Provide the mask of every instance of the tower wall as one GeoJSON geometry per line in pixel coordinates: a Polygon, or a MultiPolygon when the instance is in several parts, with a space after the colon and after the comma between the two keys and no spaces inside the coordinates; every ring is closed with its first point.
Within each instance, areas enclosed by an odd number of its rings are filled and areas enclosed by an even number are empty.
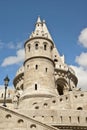
{"type": "Polygon", "coordinates": [[[52,41],[45,38],[40,38],[40,37],[38,38],[33,38],[29,40],[25,43],[25,54],[24,71],[24,90],[27,95],[32,95],[36,94],[43,95],[56,95],[55,86],[55,80],[53,74],[54,76],[54,63],[52,59],[52,51],[53,45],[52,41]]]}
{"type": "Polygon", "coordinates": [[[25,61],[30,58],[32,58],[37,56],[41,56],[49,58],[51,61],[52,59],[52,50],[53,46],[54,46],[52,41],[46,38],[42,37],[35,37],[33,38],[32,38],[25,42],[25,61]]]}

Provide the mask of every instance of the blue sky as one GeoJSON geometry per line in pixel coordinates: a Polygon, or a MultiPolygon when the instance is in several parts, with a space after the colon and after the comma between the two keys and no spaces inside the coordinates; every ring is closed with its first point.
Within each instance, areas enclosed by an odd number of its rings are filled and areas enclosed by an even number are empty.
{"type": "Polygon", "coordinates": [[[45,19],[47,25],[56,46],[61,55],[65,54],[65,62],[70,65],[75,69],[76,73],[79,78],[79,83],[78,87],[82,87],[82,88],[87,90],[86,84],[87,84],[86,78],[87,76],[87,24],[87,14],[86,16],[87,10],[87,0],[0,0],[0,55],[1,53],[0,60],[0,83],[1,87],[3,84],[3,80],[6,75],[8,75],[10,79],[10,81],[9,85],[12,86],[13,79],[15,75],[18,68],[20,67],[23,62],[23,57],[22,57],[24,54],[23,49],[24,43],[28,38],[31,33],[34,29],[34,26],[38,16],[42,17],[41,18],[41,19],[45,19]],[[6,58],[7,59],[9,63],[6,62],[6,58]]]}

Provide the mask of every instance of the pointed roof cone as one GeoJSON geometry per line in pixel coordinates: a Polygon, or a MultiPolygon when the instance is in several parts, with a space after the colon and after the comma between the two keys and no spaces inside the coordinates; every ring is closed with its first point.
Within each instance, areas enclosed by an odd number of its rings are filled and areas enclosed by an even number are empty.
{"type": "Polygon", "coordinates": [[[50,34],[46,25],[45,20],[43,20],[43,31],[46,32],[44,33],[48,35],[47,36],[50,40],[54,41],[53,40],[50,34]]]}
{"type": "Polygon", "coordinates": [[[49,39],[54,43],[52,38],[50,34],[46,25],[45,20],[41,21],[40,17],[39,15],[37,21],[35,25],[35,30],[34,31],[30,36],[30,38],[35,37],[39,37],[37,36],[42,37],[49,39]]]}
{"type": "Polygon", "coordinates": [[[41,23],[41,20],[39,15],[36,23],[41,23]]]}

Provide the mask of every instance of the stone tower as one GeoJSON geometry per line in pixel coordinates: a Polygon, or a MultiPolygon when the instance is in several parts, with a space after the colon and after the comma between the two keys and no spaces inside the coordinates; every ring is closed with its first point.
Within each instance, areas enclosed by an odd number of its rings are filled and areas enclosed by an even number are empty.
{"type": "Polygon", "coordinates": [[[54,44],[52,39],[46,26],[45,21],[41,21],[39,16],[38,18],[35,27],[35,29],[33,33],[31,35],[29,39],[29,40],[26,41],[24,46],[25,48],[25,53],[24,70],[24,92],[22,96],[21,97],[22,103],[24,99],[26,103],[26,99],[30,99],[30,97],[34,98],[35,97],[43,98],[48,98],[54,96],[58,95],[57,94],[55,87],[55,80],[53,74],[54,76],[54,62],[52,58],[52,51],[54,47],[54,44]]]}
{"type": "Polygon", "coordinates": [[[23,109],[25,109],[24,103],[28,105],[25,107],[29,108],[33,101],[37,101],[42,102],[42,101],[53,97],[57,97],[59,95],[63,95],[67,93],[73,89],[74,88],[76,88],[77,83],[77,79],[73,70],[64,63],[64,56],[60,56],[56,48],[52,38],[50,34],[46,25],[45,20],[41,21],[40,17],[38,17],[37,22],[36,21],[34,32],[33,31],[29,38],[25,43],[24,46],[25,52],[25,56],[24,67],[21,68],[22,72],[20,70],[19,73],[16,75],[20,75],[14,79],[14,85],[16,88],[19,87],[18,89],[23,89],[23,92],[20,97],[19,103],[19,107],[23,109]]]}

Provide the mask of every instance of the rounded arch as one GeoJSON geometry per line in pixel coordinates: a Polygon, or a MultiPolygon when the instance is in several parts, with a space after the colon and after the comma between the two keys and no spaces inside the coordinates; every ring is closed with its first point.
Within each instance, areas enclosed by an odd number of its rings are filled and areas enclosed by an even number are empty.
{"type": "Polygon", "coordinates": [[[6,117],[8,119],[12,117],[10,114],[7,114],[6,117]]]}
{"type": "Polygon", "coordinates": [[[64,94],[64,90],[67,89],[67,81],[63,78],[59,78],[56,82],[56,87],[59,95],[63,95],[64,94]]]}
{"type": "Polygon", "coordinates": [[[36,124],[32,124],[31,123],[30,128],[36,128],[36,124]]]}
{"type": "Polygon", "coordinates": [[[83,110],[83,108],[82,107],[78,107],[77,110],[83,110]]]}
{"type": "Polygon", "coordinates": [[[19,119],[18,122],[19,123],[24,123],[23,119],[19,119]]]}
{"type": "Polygon", "coordinates": [[[34,45],[35,43],[35,49],[37,50],[39,46],[39,41],[35,41],[34,45]]]}
{"type": "Polygon", "coordinates": [[[58,62],[58,59],[54,59],[54,62],[58,62]]]}

